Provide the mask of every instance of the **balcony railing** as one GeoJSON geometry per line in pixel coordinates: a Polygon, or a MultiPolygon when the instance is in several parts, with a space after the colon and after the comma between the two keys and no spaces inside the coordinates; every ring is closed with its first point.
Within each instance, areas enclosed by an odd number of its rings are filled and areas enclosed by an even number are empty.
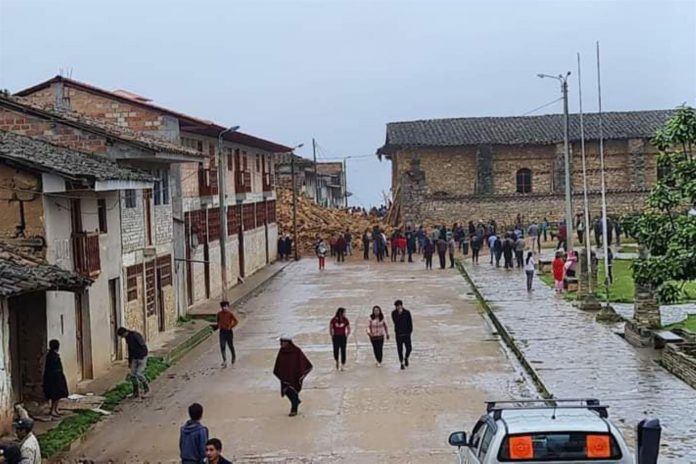
{"type": "Polygon", "coordinates": [[[237,194],[244,193],[250,193],[252,190],[251,172],[247,171],[237,171],[235,177],[235,191],[237,194]]]}
{"type": "Polygon", "coordinates": [[[218,174],[216,169],[199,168],[198,172],[199,178],[199,196],[210,196],[218,194],[218,174]]]}
{"type": "Polygon", "coordinates": [[[91,277],[97,276],[100,272],[100,257],[99,236],[99,232],[83,232],[73,234],[72,238],[73,248],[74,267],[76,272],[83,275],[91,277]]]}

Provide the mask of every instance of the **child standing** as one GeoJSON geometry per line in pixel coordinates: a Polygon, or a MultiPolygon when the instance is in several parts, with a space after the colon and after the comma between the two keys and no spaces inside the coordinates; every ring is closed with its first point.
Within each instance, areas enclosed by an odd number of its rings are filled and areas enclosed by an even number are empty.
{"type": "Polygon", "coordinates": [[[326,244],[323,239],[320,238],[317,244],[316,249],[316,253],[318,258],[319,264],[319,269],[321,270],[325,269],[325,259],[327,251],[326,244]]]}

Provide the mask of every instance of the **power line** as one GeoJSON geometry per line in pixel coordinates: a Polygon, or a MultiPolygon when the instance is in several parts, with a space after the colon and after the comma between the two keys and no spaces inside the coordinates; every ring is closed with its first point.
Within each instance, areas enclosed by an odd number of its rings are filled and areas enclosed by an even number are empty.
{"type": "Polygon", "coordinates": [[[559,98],[544,104],[531,110],[524,113],[520,116],[525,116],[547,107],[564,99],[560,96],[559,98]]]}

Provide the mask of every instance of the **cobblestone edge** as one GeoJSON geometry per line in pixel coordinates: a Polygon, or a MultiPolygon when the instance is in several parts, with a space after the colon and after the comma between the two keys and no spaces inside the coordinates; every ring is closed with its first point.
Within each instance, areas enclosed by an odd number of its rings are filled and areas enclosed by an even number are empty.
{"type": "Polygon", "coordinates": [[[473,280],[466,270],[465,266],[459,260],[456,264],[458,269],[461,274],[471,287],[479,303],[483,308],[499,334],[507,346],[513,353],[532,380],[541,397],[545,399],[550,399],[555,398],[553,394],[544,383],[542,378],[528,361],[520,348],[516,344],[514,339],[496,315],[488,302],[481,293],[473,280]]]}

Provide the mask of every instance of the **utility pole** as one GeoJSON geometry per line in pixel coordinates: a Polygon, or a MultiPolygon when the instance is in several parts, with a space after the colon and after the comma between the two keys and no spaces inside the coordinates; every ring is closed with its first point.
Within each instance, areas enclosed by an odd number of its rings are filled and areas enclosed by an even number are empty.
{"type": "Polygon", "coordinates": [[[570,70],[564,75],[560,74],[556,76],[545,74],[538,74],[538,78],[550,78],[558,80],[561,84],[561,88],[563,99],[564,123],[564,151],[565,177],[565,218],[567,234],[566,239],[566,247],[567,251],[573,250],[573,215],[572,196],[570,146],[569,141],[569,125],[568,102],[568,79],[571,74],[570,70]]]}
{"type": "Polygon", "coordinates": [[[347,159],[351,158],[352,157],[348,156],[343,158],[343,186],[344,204],[345,208],[348,208],[348,201],[347,180],[347,159]]]}
{"type": "Polygon", "coordinates": [[[315,202],[318,206],[320,203],[319,198],[319,194],[318,171],[317,165],[316,148],[316,142],[314,138],[312,139],[313,157],[314,166],[315,184],[315,202]]]}
{"type": "Polygon", "coordinates": [[[220,223],[219,232],[220,254],[222,297],[223,300],[227,300],[228,284],[226,262],[226,248],[227,226],[226,184],[226,159],[223,153],[223,137],[226,133],[236,132],[240,126],[234,126],[220,132],[218,136],[218,189],[219,211],[219,219],[220,223]]]}
{"type": "Polygon", "coordinates": [[[290,151],[289,154],[291,158],[291,175],[292,193],[293,211],[292,215],[293,219],[293,231],[294,253],[294,259],[299,261],[298,244],[297,215],[297,195],[295,177],[295,157],[294,150],[303,146],[303,144],[299,144],[290,151]]]}

